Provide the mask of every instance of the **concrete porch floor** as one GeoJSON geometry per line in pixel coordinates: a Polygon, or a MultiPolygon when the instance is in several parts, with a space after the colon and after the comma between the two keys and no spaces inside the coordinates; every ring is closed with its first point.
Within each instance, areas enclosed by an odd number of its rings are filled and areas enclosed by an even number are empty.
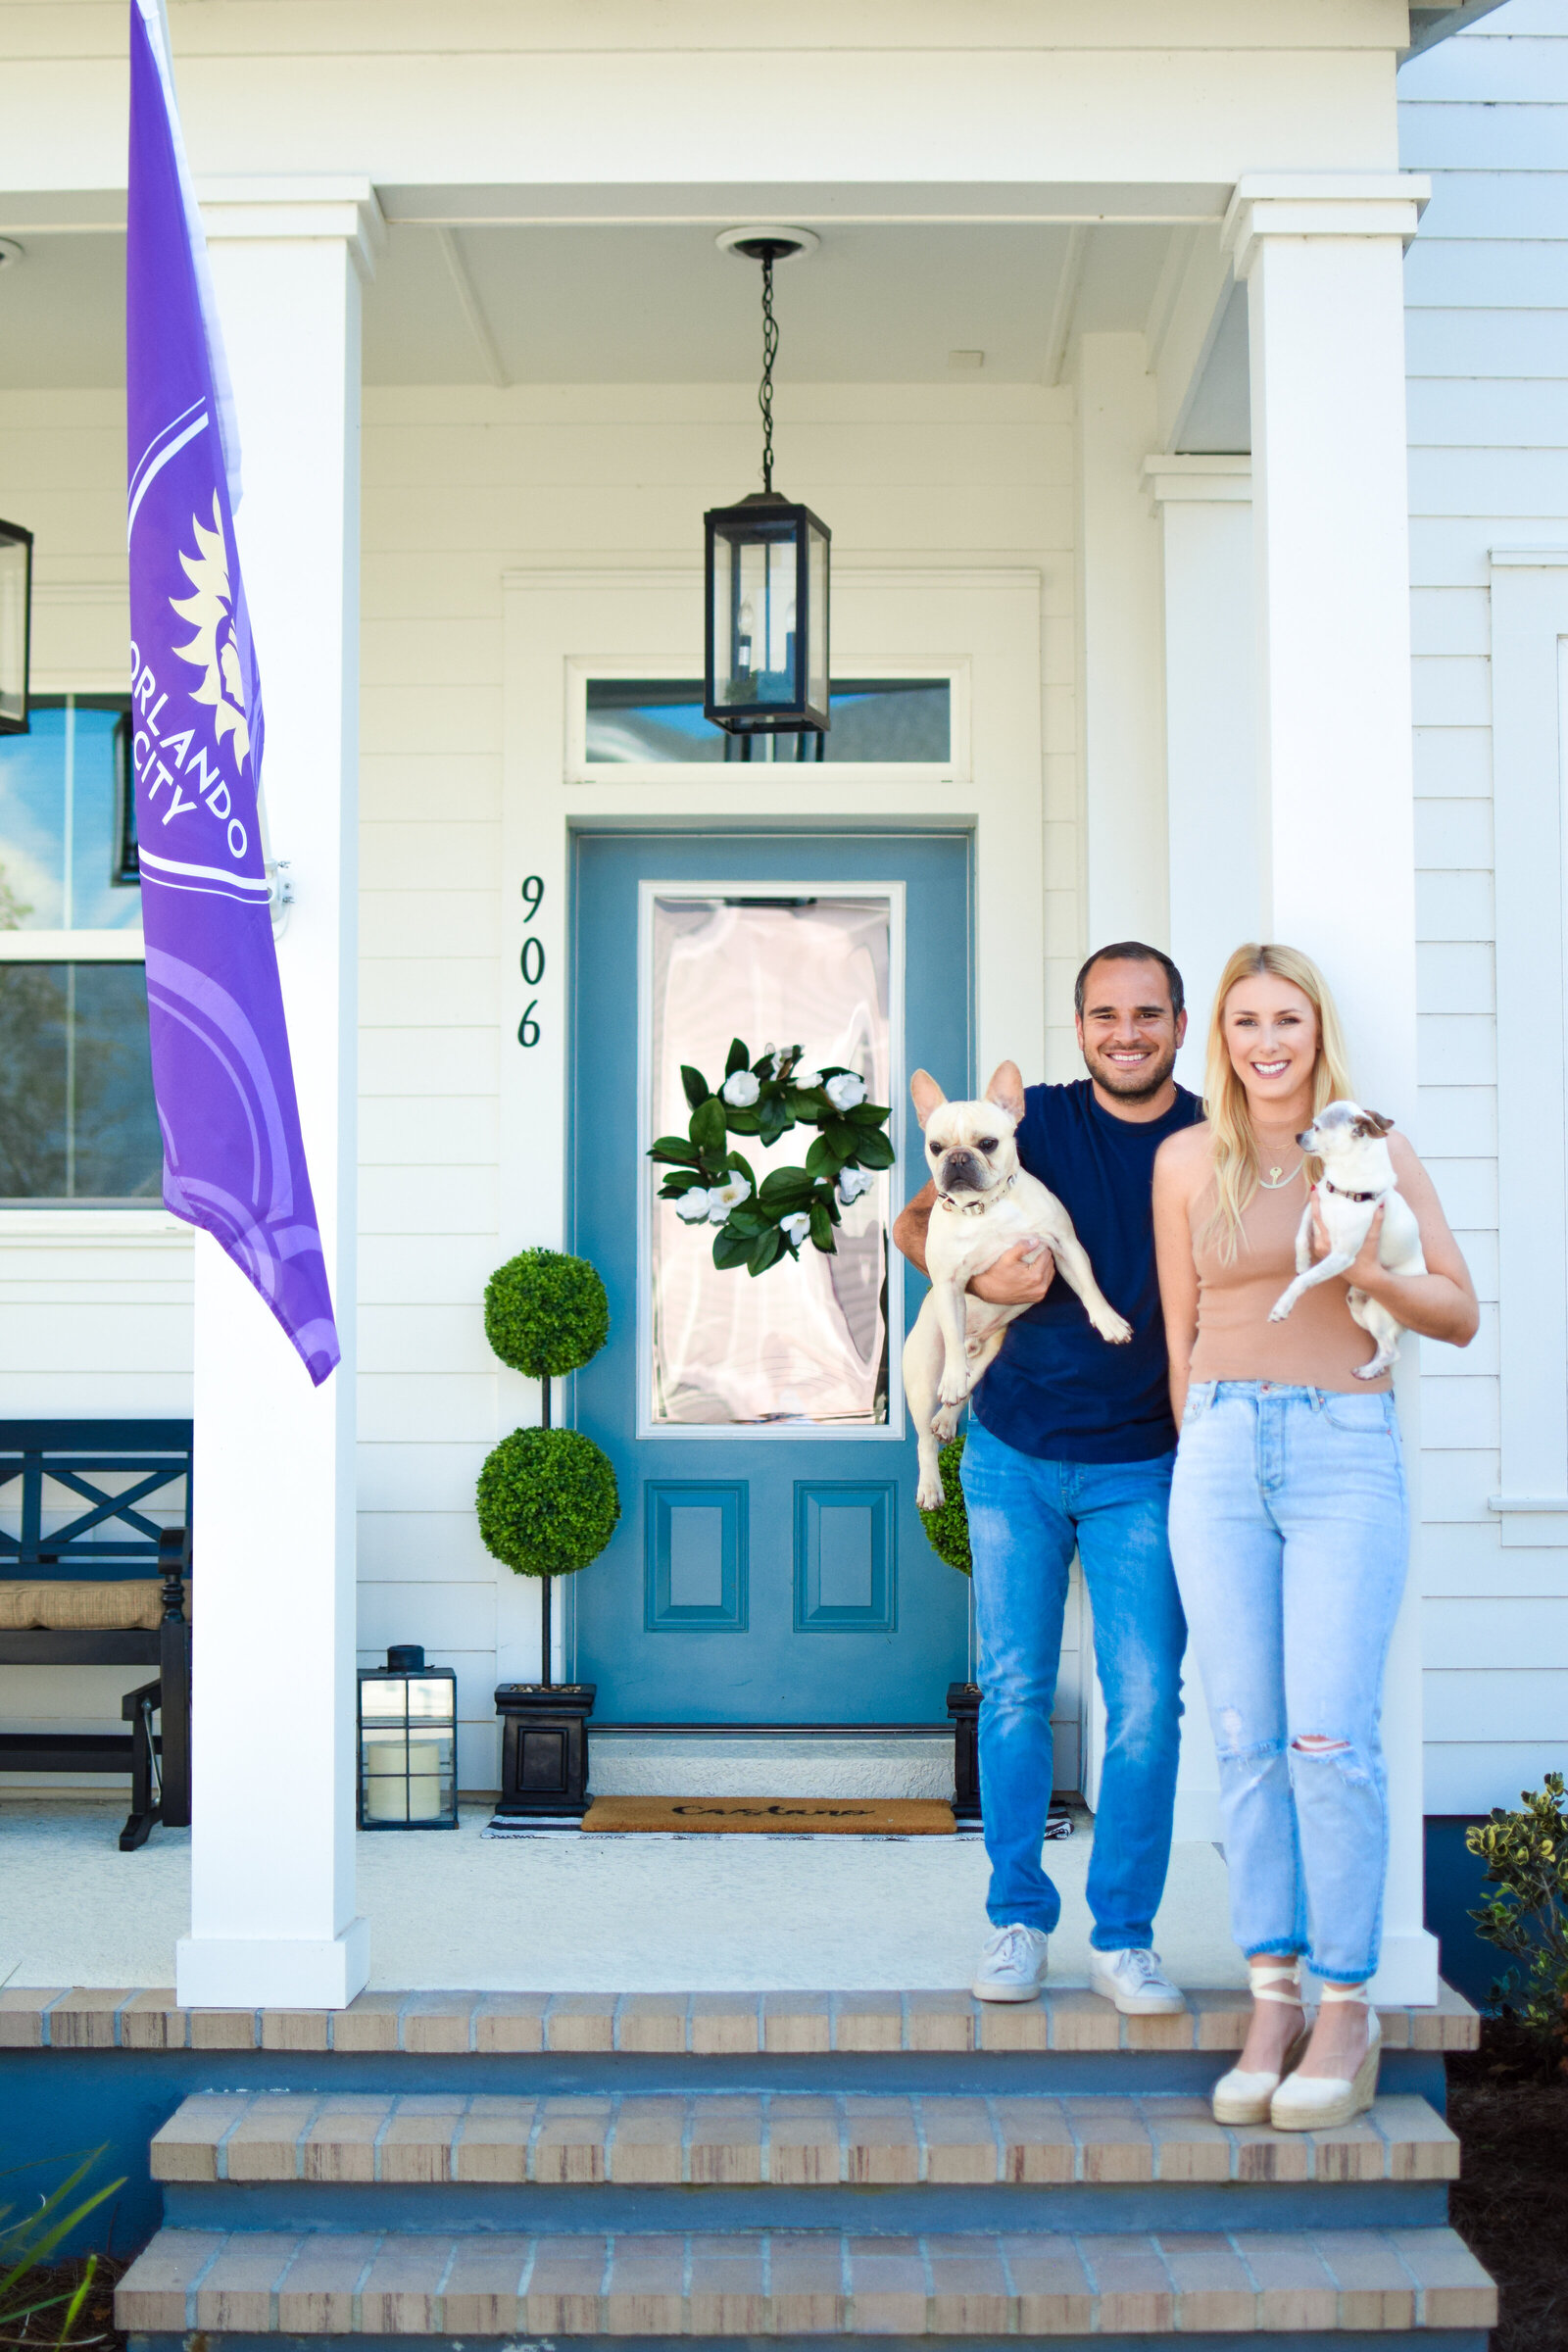
{"type": "MultiPolygon", "coordinates": [[[[953,1988],[967,1985],[984,1927],[985,1857],[980,1838],[601,1838],[563,1833],[518,1839],[484,1839],[489,1807],[465,1808],[458,1832],[358,1837],[359,1908],[371,1924],[371,1989],[578,1991],[953,1988]]],[[[116,1841],[124,1802],[59,1797],[0,1801],[0,1984],[153,1988],[172,1984],[175,1942],[188,1924],[189,1833],[157,1831],[139,1853],[120,1854],[116,1841]]],[[[1245,1966],[1228,1940],[1225,1863],[1209,1843],[1177,1844],[1155,1941],[1178,1984],[1215,1988],[1246,1984],[1245,1966]]],[[[1088,1981],[1088,1919],[1083,1896],[1093,1827],[1081,1816],[1072,1838],[1047,1846],[1046,1865],[1064,1895],[1063,1923],[1053,1944],[1053,1983],[1063,1986],[1088,1981]]]]}

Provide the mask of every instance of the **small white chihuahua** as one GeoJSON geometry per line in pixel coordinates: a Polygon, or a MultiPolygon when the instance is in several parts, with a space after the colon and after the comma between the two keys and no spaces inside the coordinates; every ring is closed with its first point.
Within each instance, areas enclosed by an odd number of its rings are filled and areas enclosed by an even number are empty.
{"type": "Polygon", "coordinates": [[[955,1434],[959,1406],[996,1359],[1006,1326],[1026,1307],[991,1304],[968,1293],[965,1286],[1021,1240],[1048,1246],[1059,1271],[1082,1299],[1092,1325],[1106,1342],[1121,1344],[1132,1339],[1132,1328],[1105,1300],[1064,1206],[1047,1187],[1021,1169],[1013,1138],[1024,1111],[1023,1081],[1015,1063],[1000,1064],[982,1100],[951,1102],[924,1069],[913,1073],[909,1089],[926,1141],[927,1161],[937,1194],[927,1235],[927,1270],[932,1287],[906,1339],[903,1359],[905,1384],[918,1439],[918,1507],[933,1510],[945,1500],[937,1449],[955,1434]]]}
{"type": "MultiPolygon", "coordinates": [[[[1271,1310],[1270,1321],[1284,1321],[1304,1291],[1347,1273],[1362,1248],[1379,1205],[1386,1212],[1377,1250],[1380,1264],[1402,1276],[1427,1272],[1416,1215],[1396,1189],[1392,1156],[1385,1139],[1394,1122],[1348,1100],[1329,1102],[1296,1139],[1306,1153],[1322,1158],[1325,1174],[1311,1194],[1296,1240],[1297,1276],[1271,1310]],[[1330,1243],[1330,1252],[1314,1266],[1311,1255],[1314,1209],[1322,1221],[1330,1243]]],[[[1401,1325],[1393,1312],[1352,1284],[1347,1292],[1350,1315],[1375,1341],[1375,1352],[1366,1364],[1353,1368],[1357,1378],[1370,1381],[1379,1377],[1396,1360],[1401,1325]]]]}

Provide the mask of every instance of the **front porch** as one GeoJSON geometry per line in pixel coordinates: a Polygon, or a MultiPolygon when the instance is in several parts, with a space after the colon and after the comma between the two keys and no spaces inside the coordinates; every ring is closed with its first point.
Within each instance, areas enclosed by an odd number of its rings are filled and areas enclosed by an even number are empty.
{"type": "MultiPolygon", "coordinates": [[[[602,1837],[549,1831],[525,1839],[485,1839],[489,1805],[464,1806],[458,1833],[357,1836],[357,1900],[370,1930],[370,1991],[626,1993],[938,1989],[966,1988],[984,1929],[985,1852],[978,1835],[881,1840],[851,1838],[602,1837]]],[[[0,1804],[0,1861],[9,1894],[0,1938],[0,2001],[16,1986],[84,1987],[127,1998],[173,1984],[175,1946],[189,1920],[190,1832],[161,1831],[135,1855],[115,1848],[116,1803],[66,1797],[0,1804]]],[[[1224,1861],[1210,1842],[1178,1842],[1155,1937],[1177,1983],[1212,1988],[1245,1985],[1245,1965],[1227,1938],[1224,1861]]],[[[1051,1843],[1047,1864],[1064,1894],[1064,1918],[1053,1943],[1053,1985],[1083,1986],[1088,1979],[1088,1914],[1082,1894],[1094,1832],[1090,1816],[1078,1815],[1073,1837],[1051,1843]]]]}

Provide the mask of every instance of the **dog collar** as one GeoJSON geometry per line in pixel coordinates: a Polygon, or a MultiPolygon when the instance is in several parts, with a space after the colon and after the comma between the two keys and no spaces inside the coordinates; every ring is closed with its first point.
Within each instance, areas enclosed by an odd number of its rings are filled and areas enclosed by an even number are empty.
{"type": "Polygon", "coordinates": [[[938,1205],[950,1213],[956,1213],[971,1217],[984,1215],[996,1200],[1011,1190],[1017,1179],[1016,1169],[1002,1187],[980,1200],[963,1204],[946,1195],[938,1195],[938,1205]]]}
{"type": "Polygon", "coordinates": [[[1377,1191],[1353,1191],[1334,1185],[1325,1177],[1322,1181],[1324,1189],[1341,1197],[1362,1204],[1378,1200],[1383,1196],[1377,1191]]]}

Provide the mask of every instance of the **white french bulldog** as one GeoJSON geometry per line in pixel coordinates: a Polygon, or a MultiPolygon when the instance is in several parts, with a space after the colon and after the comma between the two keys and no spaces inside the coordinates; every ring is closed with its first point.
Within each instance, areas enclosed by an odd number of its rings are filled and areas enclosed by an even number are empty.
{"type": "Polygon", "coordinates": [[[1024,1111],[1024,1086],[1016,1064],[1005,1060],[996,1071],[982,1100],[951,1102],[924,1069],[914,1072],[909,1089],[925,1138],[927,1161],[937,1194],[926,1238],[927,1269],[932,1287],[906,1339],[903,1359],[905,1386],[918,1436],[918,1506],[930,1510],[945,1500],[937,1448],[956,1433],[958,1408],[995,1360],[1007,1325],[1026,1310],[1022,1304],[996,1306],[969,1294],[965,1286],[1019,1242],[1034,1241],[1050,1249],[1058,1270],[1079,1296],[1096,1330],[1110,1344],[1129,1342],[1133,1331],[1103,1297],[1065,1207],[1047,1187],[1020,1168],[1013,1138],[1024,1111]]]}
{"type": "MultiPolygon", "coordinates": [[[[1270,1311],[1270,1322],[1284,1321],[1304,1291],[1347,1273],[1361,1250],[1380,1203],[1386,1212],[1377,1250],[1381,1265],[1403,1276],[1426,1273],[1417,1217],[1398,1190],[1386,1137],[1395,1122],[1346,1100],[1329,1102],[1296,1139],[1304,1152],[1323,1160],[1325,1175],[1310,1195],[1296,1240],[1297,1276],[1270,1311]],[[1329,1254],[1314,1266],[1311,1255],[1314,1207],[1331,1243],[1329,1254]]],[[[1375,1340],[1375,1354],[1363,1365],[1352,1367],[1357,1379],[1377,1379],[1396,1358],[1401,1325],[1392,1311],[1352,1284],[1347,1293],[1350,1315],[1375,1340]]]]}

